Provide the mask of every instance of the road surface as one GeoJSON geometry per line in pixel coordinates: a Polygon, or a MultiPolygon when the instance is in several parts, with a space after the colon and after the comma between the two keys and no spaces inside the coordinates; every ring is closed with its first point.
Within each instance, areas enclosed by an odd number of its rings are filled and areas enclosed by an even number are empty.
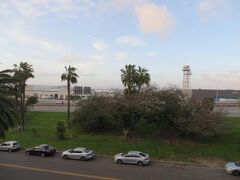
{"type": "Polygon", "coordinates": [[[205,167],[176,165],[164,163],[160,163],[152,162],[149,166],[141,167],[133,165],[119,165],[112,162],[112,158],[97,158],[91,161],[65,160],[61,159],[59,153],[53,157],[46,157],[44,158],[36,156],[29,156],[25,155],[24,151],[10,153],[8,152],[0,152],[0,180],[64,180],[80,180],[84,179],[97,180],[101,179],[104,180],[114,180],[118,179],[133,180],[191,180],[230,180],[239,179],[239,177],[235,177],[231,175],[225,174],[224,169],[218,168],[220,169],[205,167]]]}

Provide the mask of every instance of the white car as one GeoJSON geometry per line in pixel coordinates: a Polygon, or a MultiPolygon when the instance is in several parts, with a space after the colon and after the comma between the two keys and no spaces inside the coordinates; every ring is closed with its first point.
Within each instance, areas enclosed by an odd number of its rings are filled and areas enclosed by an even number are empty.
{"type": "Polygon", "coordinates": [[[149,159],[149,155],[145,153],[138,151],[129,151],[128,153],[124,154],[125,153],[120,153],[114,156],[114,162],[118,163],[119,164],[125,163],[134,164],[138,164],[136,165],[141,166],[149,164],[150,160],[149,159]]]}
{"type": "Polygon", "coordinates": [[[6,142],[5,142],[1,144],[0,145],[0,150],[5,151],[11,152],[17,150],[19,150],[21,147],[19,143],[17,142],[19,141],[8,141],[6,142]]]}
{"type": "Polygon", "coordinates": [[[238,176],[240,175],[240,162],[230,162],[225,164],[225,168],[226,172],[233,175],[238,176]]]}
{"type": "Polygon", "coordinates": [[[77,147],[79,148],[71,149],[67,150],[62,153],[62,158],[65,159],[73,159],[84,160],[82,161],[92,159],[94,158],[94,154],[92,150],[88,150],[88,149],[81,147],[77,147]]]}

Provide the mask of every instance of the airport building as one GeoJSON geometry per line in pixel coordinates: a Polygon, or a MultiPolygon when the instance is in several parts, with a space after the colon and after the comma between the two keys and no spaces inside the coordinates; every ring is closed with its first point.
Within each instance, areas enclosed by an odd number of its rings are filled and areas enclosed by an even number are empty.
{"type": "MultiPolygon", "coordinates": [[[[61,100],[68,99],[67,86],[52,86],[34,85],[27,85],[26,88],[25,92],[26,94],[26,98],[31,97],[31,96],[38,97],[38,99],[57,99],[61,100]]],[[[91,87],[83,86],[75,86],[71,87],[71,93],[70,91],[71,96],[76,97],[80,97],[78,98],[84,99],[91,95],[92,89],[91,91],[91,87]]]]}

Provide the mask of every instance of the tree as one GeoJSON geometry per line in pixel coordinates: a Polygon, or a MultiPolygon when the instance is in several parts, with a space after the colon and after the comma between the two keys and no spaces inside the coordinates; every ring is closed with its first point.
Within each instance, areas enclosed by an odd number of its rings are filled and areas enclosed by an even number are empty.
{"type": "Polygon", "coordinates": [[[114,97],[115,100],[114,103],[112,107],[113,108],[112,112],[112,116],[114,120],[115,124],[116,127],[122,130],[123,135],[123,139],[125,140],[129,137],[130,133],[134,131],[138,125],[141,120],[143,116],[144,110],[142,104],[140,100],[137,96],[131,97],[133,98],[129,98],[122,96],[115,97],[117,96],[114,97]]]}
{"type": "Polygon", "coordinates": [[[21,120],[20,123],[21,131],[23,131],[25,126],[25,117],[26,107],[25,100],[26,102],[25,95],[26,83],[29,78],[34,78],[32,65],[31,65],[26,62],[20,62],[20,65],[14,64],[14,70],[13,68],[15,82],[14,86],[15,92],[16,109],[20,109],[21,120]],[[20,107],[18,108],[18,104],[20,104],[20,107]]]}
{"type": "Polygon", "coordinates": [[[67,111],[68,111],[67,117],[68,127],[71,128],[71,124],[70,111],[70,93],[71,83],[73,84],[77,83],[77,80],[78,76],[76,72],[77,69],[74,67],[69,66],[67,67],[65,66],[66,73],[65,71],[65,73],[61,75],[61,80],[63,81],[67,81],[67,86],[68,96],[67,100],[68,98],[68,107],[67,111]]]}
{"type": "Polygon", "coordinates": [[[125,69],[121,69],[120,71],[122,72],[121,76],[121,80],[123,84],[127,89],[126,90],[126,94],[128,95],[132,95],[136,90],[136,84],[137,72],[135,68],[137,66],[133,65],[129,64],[130,65],[125,65],[125,69]]]}
{"type": "Polygon", "coordinates": [[[138,95],[140,91],[141,89],[141,88],[144,84],[149,85],[150,81],[151,77],[150,79],[150,73],[149,75],[148,70],[139,66],[137,72],[136,83],[138,90],[137,88],[138,95]]]}
{"type": "Polygon", "coordinates": [[[75,127],[80,127],[82,131],[92,132],[94,133],[105,132],[109,130],[113,129],[113,124],[111,115],[113,108],[113,98],[111,97],[97,96],[94,96],[90,97],[86,100],[81,102],[81,105],[79,105],[78,109],[74,114],[74,118],[73,122],[75,127]]]}
{"type": "Polygon", "coordinates": [[[130,65],[125,65],[125,69],[121,69],[122,74],[121,75],[121,80],[123,84],[126,88],[126,93],[127,95],[131,95],[137,93],[138,95],[141,89],[141,88],[144,84],[149,85],[150,81],[150,75],[148,72],[148,70],[139,66],[137,70],[135,65],[128,64],[130,65]]]}
{"type": "Polygon", "coordinates": [[[4,133],[9,127],[13,127],[15,118],[17,117],[15,112],[15,108],[10,98],[9,91],[9,85],[12,81],[12,79],[10,75],[8,74],[12,71],[10,70],[3,70],[5,71],[0,71],[0,137],[5,137],[5,133],[4,133]]]}
{"type": "Polygon", "coordinates": [[[63,121],[58,121],[56,127],[56,131],[57,139],[62,140],[66,139],[65,138],[65,130],[66,132],[65,127],[63,121]]]}
{"type": "Polygon", "coordinates": [[[31,106],[38,103],[38,97],[30,96],[26,101],[26,107],[31,106]]]}

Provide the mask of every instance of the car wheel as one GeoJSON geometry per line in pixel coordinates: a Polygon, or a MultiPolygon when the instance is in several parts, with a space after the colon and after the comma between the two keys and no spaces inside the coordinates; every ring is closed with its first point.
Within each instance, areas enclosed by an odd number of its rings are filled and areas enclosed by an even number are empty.
{"type": "Polygon", "coordinates": [[[240,174],[240,172],[235,170],[234,172],[233,170],[232,174],[235,176],[239,176],[240,174]]]}
{"type": "Polygon", "coordinates": [[[137,163],[138,166],[143,166],[143,162],[140,161],[138,162],[137,163]]]}
{"type": "Polygon", "coordinates": [[[12,149],[8,149],[8,152],[12,152],[12,149]]]}
{"type": "Polygon", "coordinates": [[[122,164],[122,160],[118,159],[117,162],[117,164],[122,164]]]}
{"type": "Polygon", "coordinates": [[[42,152],[41,157],[45,157],[45,153],[43,153],[42,152]]]}
{"type": "Polygon", "coordinates": [[[68,156],[67,155],[63,155],[63,159],[68,159],[68,156]]]}
{"type": "Polygon", "coordinates": [[[81,156],[80,160],[85,161],[85,157],[83,156],[81,156]]]}

